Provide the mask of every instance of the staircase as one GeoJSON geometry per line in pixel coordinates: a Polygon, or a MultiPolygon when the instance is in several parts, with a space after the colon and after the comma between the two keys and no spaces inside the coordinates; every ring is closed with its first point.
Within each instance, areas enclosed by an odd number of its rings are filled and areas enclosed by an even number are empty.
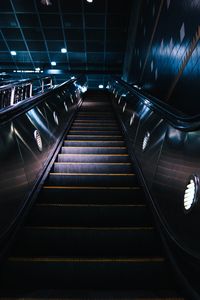
{"type": "Polygon", "coordinates": [[[134,171],[134,167],[130,159],[125,142],[115,116],[108,95],[101,93],[87,96],[75,118],[70,130],[67,134],[63,145],[34,206],[22,228],[7,260],[1,267],[0,280],[0,291],[1,297],[49,298],[104,299],[184,299],[177,296],[175,283],[169,266],[163,254],[161,243],[144,200],[143,194],[134,171]]]}

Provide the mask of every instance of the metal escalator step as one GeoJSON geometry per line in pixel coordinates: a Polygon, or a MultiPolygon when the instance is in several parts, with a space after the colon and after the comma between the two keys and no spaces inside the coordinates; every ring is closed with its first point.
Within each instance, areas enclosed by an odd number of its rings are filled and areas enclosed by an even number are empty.
{"type": "Polygon", "coordinates": [[[112,130],[71,130],[70,129],[69,134],[78,135],[110,135],[114,136],[112,135],[117,135],[117,136],[121,134],[121,132],[117,130],[116,131],[112,130]]]}
{"type": "Polygon", "coordinates": [[[129,158],[128,154],[59,154],[58,157],[58,162],[97,162],[95,163],[102,162],[108,162],[112,163],[119,162],[123,163],[124,162],[130,162],[130,158],[129,158]]]}
{"type": "Polygon", "coordinates": [[[101,120],[90,120],[86,119],[88,120],[81,119],[81,120],[77,118],[76,118],[73,123],[74,124],[81,124],[79,125],[85,124],[92,125],[90,124],[104,125],[108,125],[112,124],[110,125],[114,124],[118,125],[117,121],[115,120],[109,120],[105,121],[101,120]]]}
{"type": "Polygon", "coordinates": [[[72,129],[72,131],[76,130],[81,131],[95,131],[93,130],[98,131],[118,131],[119,133],[119,127],[117,126],[97,126],[91,125],[93,126],[83,125],[75,125],[71,126],[70,132],[72,129]]]}
{"type": "Polygon", "coordinates": [[[121,173],[119,172],[126,173],[132,173],[133,169],[131,163],[82,163],[78,162],[74,163],[70,163],[62,162],[64,163],[56,162],[53,167],[53,171],[59,173],[63,173],[61,172],[68,173],[78,173],[80,172],[85,173],[89,172],[96,173],[121,173]]]}
{"type": "Polygon", "coordinates": [[[109,174],[83,173],[50,173],[47,180],[47,185],[64,186],[89,186],[87,185],[96,186],[128,186],[136,184],[137,180],[135,174],[109,174]]]}
{"type": "Polygon", "coordinates": [[[102,126],[115,125],[119,127],[118,123],[115,121],[107,121],[106,123],[102,121],[94,121],[96,120],[90,121],[84,120],[80,121],[76,119],[73,123],[73,125],[78,125],[82,126],[80,125],[95,126],[102,126]]]}
{"type": "Polygon", "coordinates": [[[117,140],[121,140],[125,141],[124,140],[122,135],[94,135],[95,134],[91,135],[80,135],[76,134],[78,135],[67,134],[66,138],[69,140],[76,140],[74,139],[83,140],[88,140],[92,139],[99,140],[109,140],[107,139],[117,141],[117,140]]]}
{"type": "Polygon", "coordinates": [[[26,225],[31,226],[46,226],[48,223],[48,226],[64,226],[73,227],[77,226],[90,227],[124,227],[137,227],[135,226],[141,227],[152,226],[152,221],[150,216],[149,216],[147,207],[143,204],[84,204],[76,204],[56,203],[56,199],[54,203],[36,203],[31,212],[27,221],[26,225]]]}
{"type": "Polygon", "coordinates": [[[149,258],[162,255],[162,248],[154,228],[150,226],[136,227],[138,226],[130,227],[104,227],[100,226],[96,227],[92,226],[57,226],[51,226],[47,224],[40,226],[35,221],[36,225],[32,226],[26,226],[22,229],[11,255],[18,256],[23,256],[27,257],[32,256],[46,256],[61,257],[65,256],[70,257],[77,257],[81,256],[86,258],[102,257],[106,257],[110,259],[117,257],[133,257],[140,258],[145,256],[149,258]],[[148,247],[150,242],[152,247],[148,247]]]}
{"type": "Polygon", "coordinates": [[[84,117],[83,116],[79,116],[76,120],[77,122],[77,120],[81,121],[94,122],[96,121],[105,123],[110,122],[116,122],[116,118],[108,117],[107,118],[103,117],[88,116],[84,117]]]}
{"type": "Polygon", "coordinates": [[[103,205],[114,204],[144,204],[144,196],[141,188],[137,186],[131,187],[114,186],[110,187],[100,186],[102,187],[90,186],[60,186],[45,185],[39,194],[38,203],[42,203],[47,202],[47,203],[72,204],[99,204],[103,205]]]}
{"type": "Polygon", "coordinates": [[[73,147],[88,146],[86,147],[92,146],[90,147],[97,146],[115,146],[119,147],[121,146],[125,146],[125,142],[123,140],[119,141],[110,140],[112,141],[106,140],[73,140],[65,140],[64,142],[64,146],[75,146],[73,147]]]}
{"type": "Polygon", "coordinates": [[[7,262],[1,270],[1,284],[5,287],[7,286],[11,289],[16,288],[20,290],[33,289],[45,289],[51,287],[51,289],[56,289],[65,287],[65,289],[84,289],[88,288],[97,289],[126,289],[131,287],[133,289],[150,289],[151,291],[161,289],[168,289],[174,286],[173,282],[171,279],[171,273],[163,257],[148,258],[91,258],[83,258],[79,257],[75,258],[59,257],[10,257],[7,262]]]}
{"type": "Polygon", "coordinates": [[[116,146],[108,147],[86,147],[88,146],[82,147],[77,147],[67,146],[69,147],[63,146],[61,149],[61,154],[126,154],[127,152],[127,148],[125,147],[114,147],[116,146]]]}

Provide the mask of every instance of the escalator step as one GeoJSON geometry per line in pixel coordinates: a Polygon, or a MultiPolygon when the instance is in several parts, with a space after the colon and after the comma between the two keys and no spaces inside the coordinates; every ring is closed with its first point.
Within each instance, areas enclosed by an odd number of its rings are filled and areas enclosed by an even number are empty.
{"type": "Polygon", "coordinates": [[[105,146],[97,147],[68,147],[70,146],[66,147],[64,145],[61,149],[61,154],[126,154],[127,152],[127,148],[122,146],[122,147],[113,146],[109,147],[103,147],[105,146]]]}
{"type": "Polygon", "coordinates": [[[85,140],[87,141],[81,140],[65,140],[64,142],[64,146],[80,147],[84,146],[91,147],[97,146],[95,147],[111,147],[115,146],[116,147],[120,147],[125,146],[125,142],[123,141],[112,141],[106,140],[108,141],[98,140],[85,140]]]}
{"type": "Polygon", "coordinates": [[[113,163],[125,163],[130,162],[130,158],[129,158],[128,154],[59,154],[58,157],[58,162],[85,162],[104,163],[108,163],[106,162],[113,163]]]}
{"type": "Polygon", "coordinates": [[[102,126],[100,127],[102,128],[110,126],[117,126],[119,129],[119,124],[118,126],[117,122],[113,121],[109,121],[108,123],[108,120],[105,124],[105,122],[95,121],[80,121],[76,120],[78,121],[74,121],[72,126],[82,126],[82,125],[95,128],[98,127],[102,126]]]}
{"type": "Polygon", "coordinates": [[[71,130],[70,129],[69,134],[78,135],[117,135],[117,136],[121,134],[122,133],[118,130],[93,130],[87,129],[89,130],[71,130]]]}
{"type": "Polygon", "coordinates": [[[51,286],[51,289],[74,289],[108,289],[139,289],[143,290],[147,289],[154,290],[170,289],[174,286],[170,271],[169,270],[165,260],[161,257],[149,258],[112,258],[108,259],[104,258],[89,259],[85,258],[74,258],[38,257],[29,258],[17,257],[11,257],[1,270],[3,275],[1,278],[1,284],[5,287],[27,290],[34,287],[34,289],[47,289],[51,286]]]}
{"type": "Polygon", "coordinates": [[[85,135],[71,134],[67,134],[66,138],[69,140],[76,140],[74,139],[81,140],[111,140],[118,141],[118,140],[122,141],[123,140],[124,142],[122,135],[114,135],[116,136],[110,135],[99,135],[89,134],[85,135]]]}
{"type": "Polygon", "coordinates": [[[100,173],[102,174],[92,173],[50,173],[47,180],[47,185],[64,186],[109,186],[131,186],[135,184],[136,186],[137,182],[137,179],[135,175],[136,174],[106,174],[100,173]]]}
{"type": "Polygon", "coordinates": [[[60,257],[58,256],[77,257],[81,256],[84,257],[132,257],[130,256],[141,257],[145,256],[150,257],[160,255],[162,254],[160,242],[155,231],[152,227],[85,227],[64,227],[58,226],[56,227],[44,225],[46,226],[40,226],[24,227],[21,232],[20,237],[16,243],[12,255],[17,256],[35,257],[38,256],[43,257],[47,256],[60,257]],[[152,247],[148,247],[150,243],[152,247]]]}
{"type": "Polygon", "coordinates": [[[57,173],[82,173],[103,173],[117,173],[119,174],[120,172],[125,173],[132,173],[133,171],[133,167],[132,169],[131,163],[82,163],[79,162],[75,163],[67,163],[63,162],[61,163],[55,162],[57,163],[54,163],[53,171],[57,173]]]}
{"type": "Polygon", "coordinates": [[[132,204],[127,205],[123,204],[114,204],[116,205],[106,204],[101,205],[95,204],[59,204],[55,199],[54,203],[45,202],[47,203],[37,203],[33,208],[26,223],[30,226],[46,226],[44,225],[53,226],[75,226],[96,227],[100,226],[107,227],[111,227],[118,226],[122,227],[135,226],[133,227],[140,226],[138,227],[152,226],[152,221],[148,213],[147,207],[143,204],[132,204]]]}
{"type": "Polygon", "coordinates": [[[144,204],[144,196],[142,191],[138,186],[132,187],[119,187],[121,186],[113,187],[100,187],[84,186],[86,187],[74,186],[69,187],[63,186],[49,186],[45,185],[39,195],[38,203],[42,203],[46,202],[49,203],[53,203],[83,204],[99,204],[103,205],[114,204],[144,204]]]}

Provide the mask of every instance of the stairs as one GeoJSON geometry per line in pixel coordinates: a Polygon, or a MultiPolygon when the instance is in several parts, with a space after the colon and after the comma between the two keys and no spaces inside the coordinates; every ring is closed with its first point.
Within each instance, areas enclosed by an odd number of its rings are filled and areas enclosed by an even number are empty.
{"type": "Polygon", "coordinates": [[[67,299],[71,298],[82,299],[156,299],[184,299],[177,296],[176,286],[168,264],[163,254],[161,243],[153,224],[149,213],[131,161],[129,157],[125,142],[108,98],[105,94],[95,94],[86,98],[71,127],[51,171],[29,216],[16,241],[6,262],[2,265],[0,275],[0,293],[2,297],[14,296],[29,298],[52,298],[59,297],[67,299]]]}

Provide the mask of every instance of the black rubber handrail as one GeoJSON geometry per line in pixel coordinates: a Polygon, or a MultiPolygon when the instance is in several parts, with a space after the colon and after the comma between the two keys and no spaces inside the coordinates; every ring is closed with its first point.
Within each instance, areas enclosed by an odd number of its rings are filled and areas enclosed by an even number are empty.
{"type": "Polygon", "coordinates": [[[55,87],[55,86],[50,90],[47,91],[40,94],[38,94],[30,98],[28,98],[20,102],[19,102],[12,106],[9,106],[5,108],[0,110],[0,124],[11,120],[22,114],[46,99],[49,95],[54,94],[64,87],[73,83],[74,82],[79,80],[79,78],[74,78],[76,79],[70,79],[67,81],[55,87]]]}
{"type": "Polygon", "coordinates": [[[140,100],[141,101],[151,109],[157,112],[163,119],[168,121],[172,126],[183,131],[194,131],[200,129],[200,114],[199,114],[195,116],[188,116],[178,111],[167,104],[156,98],[140,90],[140,91],[136,88],[132,86],[124,81],[118,78],[113,79],[117,85],[118,84],[125,88],[132,94],[136,95],[140,100]]]}

